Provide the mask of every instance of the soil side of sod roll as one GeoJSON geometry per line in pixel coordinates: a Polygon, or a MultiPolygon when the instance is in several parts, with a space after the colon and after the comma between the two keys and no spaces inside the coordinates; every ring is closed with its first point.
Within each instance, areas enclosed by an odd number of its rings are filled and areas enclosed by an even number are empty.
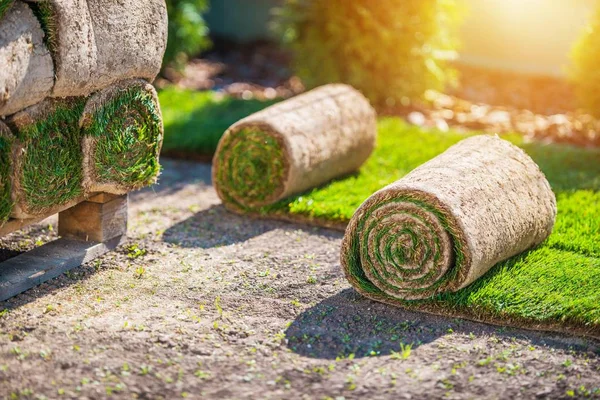
{"type": "Polygon", "coordinates": [[[95,192],[104,192],[116,194],[123,194],[155,183],[160,170],[159,156],[163,138],[163,128],[161,112],[156,92],[152,85],[142,80],[129,80],[114,85],[91,96],[87,102],[79,124],[83,132],[84,176],[84,186],[86,193],[95,192]]]}
{"type": "Polygon", "coordinates": [[[40,24],[31,10],[26,4],[19,2],[14,3],[3,1],[0,5],[0,63],[2,70],[0,77],[0,116],[7,116],[41,101],[50,94],[54,83],[54,69],[51,56],[43,41],[44,34],[40,24]]]}
{"type": "Polygon", "coordinates": [[[13,132],[16,138],[12,155],[12,197],[14,204],[12,216],[21,219],[47,214],[53,210],[77,202],[83,195],[83,181],[81,139],[79,123],[86,100],[82,98],[53,99],[49,98],[36,105],[27,108],[8,118],[7,123],[13,132]]]}
{"type": "Polygon", "coordinates": [[[28,0],[38,17],[46,34],[46,42],[54,60],[56,80],[52,92],[53,97],[85,96],[125,79],[140,78],[152,81],[160,70],[166,45],[167,25],[167,15],[164,0],[125,1],[103,0],[28,0]]]}
{"type": "Polygon", "coordinates": [[[320,185],[334,178],[346,175],[358,170],[374,149],[377,132],[376,114],[366,98],[359,92],[348,85],[334,84],[324,86],[269,107],[245,118],[231,126],[220,140],[213,162],[213,180],[217,192],[228,209],[240,213],[255,213],[263,206],[271,204],[289,196],[320,185]]]}

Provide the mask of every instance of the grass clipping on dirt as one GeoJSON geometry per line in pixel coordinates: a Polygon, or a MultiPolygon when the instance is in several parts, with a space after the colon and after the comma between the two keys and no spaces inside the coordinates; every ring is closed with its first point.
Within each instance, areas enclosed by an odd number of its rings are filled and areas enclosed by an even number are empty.
{"type": "Polygon", "coordinates": [[[330,180],[356,171],[370,155],[375,145],[376,131],[376,114],[364,96],[350,86],[338,84],[324,86],[272,106],[243,119],[228,129],[220,141],[214,158],[213,179],[217,192],[228,209],[238,212],[255,212],[265,205],[269,205],[289,196],[320,185],[330,180]]]}
{"type": "MultiPolygon", "coordinates": [[[[579,148],[571,146],[534,143],[524,143],[520,136],[512,135],[507,139],[525,150],[540,167],[556,194],[558,211],[554,228],[549,238],[536,248],[497,264],[481,278],[458,292],[439,294],[430,299],[396,302],[406,308],[498,324],[507,324],[536,329],[567,331],[600,337],[600,149],[579,148]]],[[[331,182],[326,185],[284,200],[260,210],[267,216],[339,227],[345,226],[361,204],[376,191],[396,181],[465,138],[465,134],[454,132],[438,132],[408,125],[399,118],[384,118],[379,121],[378,147],[357,174],[331,182]]]]}
{"type": "Polygon", "coordinates": [[[373,194],[357,211],[349,223],[342,246],[341,261],[348,280],[362,294],[372,299],[393,304],[399,300],[412,300],[429,298],[439,293],[454,292],[467,286],[485,274],[492,266],[539,244],[549,236],[555,221],[556,200],[548,182],[536,164],[521,149],[497,137],[481,135],[465,139],[442,154],[414,170],[403,178],[373,194]]]}
{"type": "Polygon", "coordinates": [[[163,138],[163,129],[161,113],[156,93],[152,85],[142,80],[134,80],[120,83],[97,93],[89,98],[80,123],[84,136],[83,146],[84,158],[84,186],[87,192],[104,192],[116,194],[123,194],[155,183],[160,170],[159,155],[163,138]]]}
{"type": "Polygon", "coordinates": [[[85,100],[80,98],[48,99],[36,105],[19,112],[8,119],[8,124],[12,129],[17,139],[17,151],[13,151],[13,185],[12,189],[14,204],[13,215],[18,218],[26,218],[45,214],[58,207],[64,206],[83,196],[82,181],[82,165],[81,136],[78,123],[83,111],[85,100]]]}
{"type": "Polygon", "coordinates": [[[14,138],[8,127],[0,120],[0,226],[2,226],[8,219],[11,213],[13,204],[11,197],[11,155],[14,138]]]}

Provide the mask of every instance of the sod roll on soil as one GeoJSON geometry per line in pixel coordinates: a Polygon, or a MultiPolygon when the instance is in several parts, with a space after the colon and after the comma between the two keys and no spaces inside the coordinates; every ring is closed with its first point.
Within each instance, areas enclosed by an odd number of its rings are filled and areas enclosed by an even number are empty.
{"type": "Polygon", "coordinates": [[[54,59],[56,80],[52,93],[54,97],[85,96],[124,79],[139,78],[153,81],[160,70],[167,40],[167,14],[165,0],[129,0],[125,1],[105,0],[28,0],[39,18],[46,33],[48,46],[54,59]]]}
{"type": "Polygon", "coordinates": [[[334,178],[349,174],[359,169],[373,151],[377,132],[375,111],[361,93],[349,86],[340,84],[334,84],[321,87],[267,108],[244,119],[231,126],[220,140],[213,162],[213,180],[218,194],[228,209],[237,212],[250,212],[295,194],[320,185],[334,178]]]}
{"type": "Polygon", "coordinates": [[[0,0],[0,54],[0,112],[0,116],[6,116],[39,102],[50,94],[54,81],[54,70],[51,56],[43,41],[44,34],[40,24],[31,10],[26,4],[19,2],[8,2],[4,0],[0,0]]]}
{"type": "Polygon", "coordinates": [[[374,300],[394,304],[401,304],[405,301],[431,298],[439,293],[457,291],[478,279],[497,263],[538,245],[551,234],[556,214],[556,200],[548,182],[534,161],[519,148],[497,137],[481,135],[463,140],[442,154],[414,170],[403,178],[376,192],[362,204],[351,219],[344,236],[341,253],[341,262],[348,281],[362,294],[374,300]]]}
{"type": "Polygon", "coordinates": [[[20,111],[6,120],[16,138],[11,155],[12,177],[12,198],[14,205],[11,214],[14,218],[25,219],[47,214],[60,207],[68,206],[78,201],[83,194],[82,182],[83,178],[82,167],[81,135],[79,123],[86,102],[81,98],[49,99],[20,111]]]}
{"type": "Polygon", "coordinates": [[[155,183],[160,170],[159,157],[163,136],[163,124],[157,94],[153,86],[142,80],[130,80],[114,85],[91,96],[87,102],[80,123],[84,137],[83,142],[83,151],[84,187],[87,193],[98,192],[121,194],[155,183]]]}

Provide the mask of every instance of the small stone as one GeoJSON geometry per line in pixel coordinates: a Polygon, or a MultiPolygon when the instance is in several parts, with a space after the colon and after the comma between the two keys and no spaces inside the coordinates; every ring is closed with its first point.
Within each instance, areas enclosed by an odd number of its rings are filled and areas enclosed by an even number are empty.
{"type": "Polygon", "coordinates": [[[422,126],[425,124],[426,120],[424,114],[420,112],[415,111],[410,113],[407,117],[408,122],[414,125],[418,126],[422,126]]]}

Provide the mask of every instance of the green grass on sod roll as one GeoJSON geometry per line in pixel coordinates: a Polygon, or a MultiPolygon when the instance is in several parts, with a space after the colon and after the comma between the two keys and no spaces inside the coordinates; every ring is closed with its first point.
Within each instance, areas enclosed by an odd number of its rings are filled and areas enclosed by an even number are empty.
{"type": "MultiPolygon", "coordinates": [[[[495,323],[563,330],[570,329],[600,337],[600,149],[585,149],[562,145],[527,144],[517,135],[506,137],[529,153],[543,170],[557,195],[558,215],[553,233],[547,241],[539,247],[497,265],[481,279],[459,292],[440,295],[431,300],[403,302],[406,307],[450,315],[464,316],[495,323]]],[[[396,118],[382,118],[379,123],[378,148],[357,175],[335,181],[309,192],[261,209],[260,213],[316,221],[347,222],[359,205],[375,191],[396,180],[464,138],[463,134],[452,132],[425,131],[421,128],[411,126],[396,118]]]]}
{"type": "Polygon", "coordinates": [[[53,58],[58,45],[58,32],[57,21],[55,15],[54,7],[49,0],[43,0],[41,1],[28,3],[39,22],[44,33],[44,42],[53,56],[53,58]]]}
{"type": "Polygon", "coordinates": [[[10,164],[11,162],[10,157],[12,146],[12,140],[6,137],[0,136],[0,227],[8,218],[12,210],[13,204],[11,197],[10,172],[10,164]]]}
{"type": "Polygon", "coordinates": [[[160,171],[160,167],[157,156],[162,136],[160,115],[155,102],[151,94],[139,89],[127,89],[95,112],[90,124],[85,133],[96,139],[96,145],[94,155],[94,172],[97,180],[101,183],[115,182],[131,188],[139,188],[152,183],[160,171]]]}
{"type": "Polygon", "coordinates": [[[81,134],[78,123],[83,111],[85,99],[70,99],[58,106],[50,115],[25,128],[21,129],[15,133],[20,142],[26,146],[26,151],[23,157],[21,176],[21,186],[25,196],[24,200],[31,212],[44,212],[52,207],[66,203],[77,198],[82,195],[82,167],[81,134]]]}
{"type": "Polygon", "coordinates": [[[14,0],[0,0],[0,19],[2,19],[5,15],[8,10],[12,4],[14,0]]]}
{"type": "Polygon", "coordinates": [[[236,198],[244,198],[246,202],[263,201],[268,196],[282,191],[285,178],[284,156],[282,147],[273,136],[255,129],[243,129],[234,135],[230,135],[223,143],[222,148],[218,155],[221,167],[217,172],[216,179],[220,187],[229,188],[222,194],[228,196],[228,200],[240,208],[247,210],[245,206],[236,201],[236,198]]]}
{"type": "Polygon", "coordinates": [[[239,120],[276,102],[275,100],[265,101],[236,99],[226,95],[222,95],[209,91],[195,91],[182,89],[171,86],[159,91],[159,98],[161,106],[165,131],[162,153],[166,155],[182,156],[193,158],[202,157],[207,158],[212,156],[222,135],[228,127],[239,120]]]}

